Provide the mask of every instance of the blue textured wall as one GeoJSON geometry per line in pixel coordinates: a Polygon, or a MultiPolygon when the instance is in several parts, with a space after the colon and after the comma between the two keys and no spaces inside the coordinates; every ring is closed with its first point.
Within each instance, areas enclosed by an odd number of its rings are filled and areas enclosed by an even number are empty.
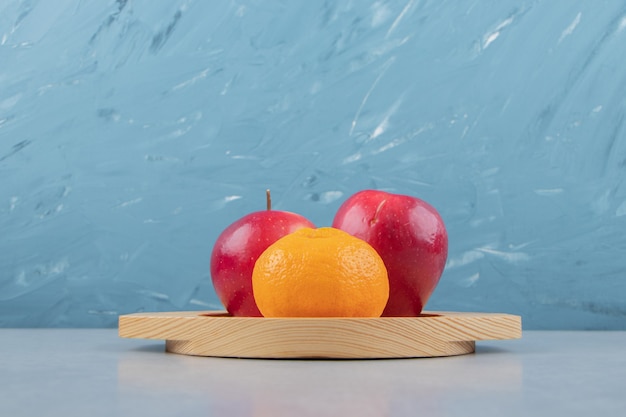
{"type": "Polygon", "coordinates": [[[522,314],[526,328],[626,328],[626,3],[622,1],[381,1],[377,2],[257,1],[135,1],[24,0],[0,2],[0,326],[114,326],[119,314],[140,311],[219,308],[210,283],[208,265],[212,243],[223,228],[242,215],[264,207],[264,188],[272,188],[275,208],[300,212],[320,226],[329,225],[339,204],[357,189],[376,188],[419,196],[439,208],[451,235],[449,263],[427,309],[495,311],[522,314]]]}

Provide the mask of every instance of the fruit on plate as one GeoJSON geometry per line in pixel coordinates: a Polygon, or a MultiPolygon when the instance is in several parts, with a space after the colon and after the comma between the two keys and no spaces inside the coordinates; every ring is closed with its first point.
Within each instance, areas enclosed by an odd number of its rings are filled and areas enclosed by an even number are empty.
{"type": "Polygon", "coordinates": [[[259,257],[254,268],[252,278],[254,296],[259,309],[264,317],[379,317],[385,308],[389,295],[389,282],[385,265],[379,254],[366,242],[338,229],[324,227],[319,229],[303,228],[278,240],[267,248],[259,257]]]}
{"type": "Polygon", "coordinates": [[[299,214],[284,211],[272,210],[269,189],[267,195],[267,210],[250,213],[231,224],[219,235],[212,250],[210,270],[213,286],[220,300],[230,314],[234,316],[261,316],[255,302],[252,290],[252,272],[257,258],[272,244],[282,237],[304,227],[313,228],[313,223],[299,214]]]}
{"type": "Polygon", "coordinates": [[[390,287],[389,300],[382,316],[415,316],[419,315],[439,281],[446,263],[448,248],[447,232],[443,221],[436,209],[426,202],[416,197],[391,193],[375,190],[363,190],[349,197],[339,208],[331,225],[367,242],[379,253],[387,268],[390,287]]]}

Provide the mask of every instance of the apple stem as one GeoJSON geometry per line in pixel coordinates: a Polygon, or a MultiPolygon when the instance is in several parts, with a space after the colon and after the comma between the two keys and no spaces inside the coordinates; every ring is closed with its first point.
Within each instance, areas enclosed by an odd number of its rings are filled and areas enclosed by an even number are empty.
{"type": "Polygon", "coordinates": [[[270,211],[272,207],[271,202],[271,198],[270,189],[267,189],[266,192],[266,203],[267,211],[270,211]]]}

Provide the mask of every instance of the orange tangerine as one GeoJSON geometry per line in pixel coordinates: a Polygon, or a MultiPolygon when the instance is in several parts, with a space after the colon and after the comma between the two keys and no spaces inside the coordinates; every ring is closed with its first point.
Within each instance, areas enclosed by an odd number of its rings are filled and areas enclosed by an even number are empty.
{"type": "Polygon", "coordinates": [[[377,252],[366,242],[338,229],[327,227],[315,229],[303,228],[283,237],[267,248],[256,261],[252,276],[253,295],[257,305],[264,317],[379,317],[385,308],[389,295],[389,283],[386,267],[377,252]]]}

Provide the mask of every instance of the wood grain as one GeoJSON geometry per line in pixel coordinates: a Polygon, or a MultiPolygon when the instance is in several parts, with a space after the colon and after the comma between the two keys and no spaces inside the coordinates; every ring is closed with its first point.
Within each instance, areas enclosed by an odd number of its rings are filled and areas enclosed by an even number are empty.
{"type": "Polygon", "coordinates": [[[521,338],[521,317],[507,314],[487,313],[428,312],[418,317],[350,318],[266,318],[232,317],[223,312],[197,312],[139,313],[119,316],[119,337],[166,340],[166,351],[182,354],[204,356],[256,358],[397,358],[450,356],[474,352],[476,340],[496,340],[521,338]]]}

